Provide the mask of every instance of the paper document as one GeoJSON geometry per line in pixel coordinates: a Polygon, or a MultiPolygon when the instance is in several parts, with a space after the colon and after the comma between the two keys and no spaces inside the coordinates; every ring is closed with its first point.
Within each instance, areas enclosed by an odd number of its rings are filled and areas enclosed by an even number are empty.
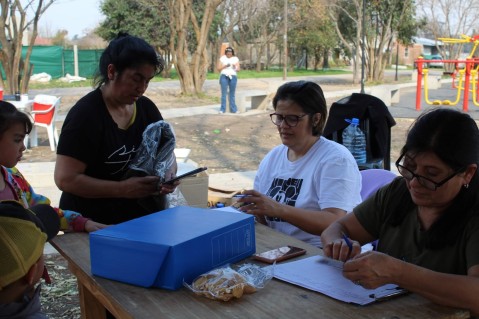
{"type": "Polygon", "coordinates": [[[235,208],[231,206],[224,206],[226,207],[217,208],[213,208],[213,210],[221,211],[225,211],[237,213],[244,213],[235,208]]]}
{"type": "Polygon", "coordinates": [[[276,264],[274,268],[274,277],[281,280],[315,291],[319,292],[341,301],[362,305],[365,305],[397,295],[406,293],[407,291],[395,285],[390,284],[382,286],[376,289],[369,290],[357,285],[345,278],[342,274],[343,263],[339,261],[333,260],[319,255],[287,263],[276,264]]]}

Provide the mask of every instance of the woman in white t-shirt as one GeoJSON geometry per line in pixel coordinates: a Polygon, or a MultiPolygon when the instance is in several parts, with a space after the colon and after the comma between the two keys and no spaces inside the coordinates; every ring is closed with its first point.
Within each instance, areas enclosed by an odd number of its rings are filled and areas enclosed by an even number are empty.
{"type": "Polygon", "coordinates": [[[257,220],[277,230],[321,248],[320,235],[325,228],[354,208],[360,202],[361,178],[358,167],[351,153],[343,146],[321,136],[327,117],[327,105],[321,88],[315,82],[306,81],[285,83],[278,89],[273,101],[274,113],[270,114],[271,120],[277,127],[282,143],[270,151],[261,162],[254,181],[254,190],[247,190],[242,193],[248,196],[237,200],[248,205],[239,208],[243,211],[256,216],[257,220]]]}
{"type": "Polygon", "coordinates": [[[229,105],[231,113],[238,113],[237,108],[235,101],[235,94],[237,82],[237,73],[240,69],[239,59],[235,55],[234,51],[232,47],[227,47],[225,50],[225,54],[220,59],[217,68],[221,72],[219,81],[221,86],[221,107],[219,113],[221,114],[225,113],[226,109],[226,97],[228,94],[228,88],[229,90],[229,105]]]}

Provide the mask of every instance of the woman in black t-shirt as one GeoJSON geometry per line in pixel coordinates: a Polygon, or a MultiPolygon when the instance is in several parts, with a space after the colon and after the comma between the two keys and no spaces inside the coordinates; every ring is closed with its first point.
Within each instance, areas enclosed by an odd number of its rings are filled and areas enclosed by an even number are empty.
{"type": "MultiPolygon", "coordinates": [[[[139,200],[158,194],[164,195],[172,192],[178,184],[158,186],[159,176],[132,177],[124,179],[125,174],[142,141],[142,133],[148,125],[163,119],[156,105],[149,99],[143,96],[151,79],[163,70],[163,62],[157,55],[154,49],[142,39],[121,32],[107,47],[100,58],[99,72],[96,78],[96,89],[79,100],[68,113],[63,126],[58,145],[55,173],[55,183],[63,191],[60,202],[60,207],[81,212],[85,216],[106,224],[114,224],[142,216],[153,212],[141,205],[139,200]]],[[[166,179],[173,177],[176,172],[176,162],[167,173],[166,179]]]]}

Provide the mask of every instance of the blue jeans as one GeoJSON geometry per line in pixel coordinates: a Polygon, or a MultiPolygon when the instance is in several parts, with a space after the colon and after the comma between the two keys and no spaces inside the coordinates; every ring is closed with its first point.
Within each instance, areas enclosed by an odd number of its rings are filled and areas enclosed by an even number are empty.
{"type": "Polygon", "coordinates": [[[229,77],[225,75],[221,75],[220,77],[221,93],[221,106],[220,111],[225,113],[226,109],[226,96],[228,93],[228,87],[229,89],[229,104],[230,110],[233,114],[237,112],[237,107],[235,101],[235,93],[237,82],[237,78],[236,76],[232,76],[231,81],[229,77]]]}

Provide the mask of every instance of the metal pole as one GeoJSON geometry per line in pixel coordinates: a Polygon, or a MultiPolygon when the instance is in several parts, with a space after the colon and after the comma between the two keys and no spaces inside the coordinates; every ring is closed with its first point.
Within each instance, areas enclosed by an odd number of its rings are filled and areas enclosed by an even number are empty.
{"type": "Polygon", "coordinates": [[[399,48],[399,43],[398,39],[396,39],[397,43],[396,61],[395,80],[396,81],[398,81],[398,64],[399,48]]]}
{"type": "Polygon", "coordinates": [[[288,21],[288,16],[287,18],[288,12],[287,6],[289,1],[285,0],[284,3],[284,51],[283,73],[283,80],[286,80],[287,76],[287,72],[288,52],[287,47],[288,43],[287,39],[288,21]]]}
{"type": "MultiPolygon", "coordinates": [[[[78,77],[79,75],[79,71],[78,54],[78,46],[76,45],[75,44],[73,49],[74,53],[74,75],[78,77]]],[[[65,75],[64,73],[63,75],[65,75]]]]}
{"type": "Polygon", "coordinates": [[[360,93],[364,94],[365,92],[364,86],[365,84],[365,62],[366,64],[365,55],[365,18],[366,4],[366,0],[362,0],[362,7],[363,5],[362,14],[362,31],[361,29],[362,34],[362,38],[361,49],[362,53],[361,62],[361,89],[360,93]]]}

